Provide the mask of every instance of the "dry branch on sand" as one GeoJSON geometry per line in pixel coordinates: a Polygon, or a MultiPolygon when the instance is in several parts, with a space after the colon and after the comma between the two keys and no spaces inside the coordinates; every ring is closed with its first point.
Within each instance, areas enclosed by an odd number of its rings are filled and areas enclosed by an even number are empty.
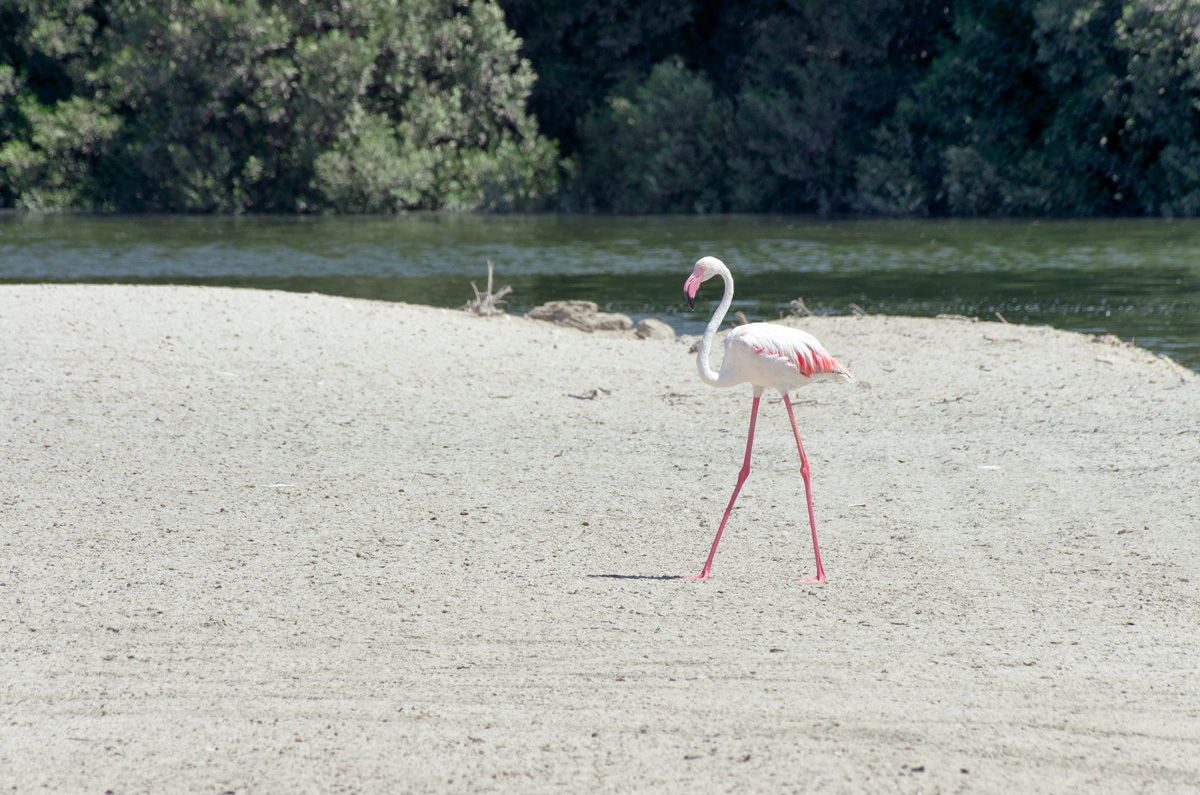
{"type": "Polygon", "coordinates": [[[511,286],[506,285],[497,293],[493,294],[493,264],[489,259],[487,263],[488,269],[487,291],[481,294],[474,281],[470,282],[476,297],[459,308],[480,316],[490,316],[504,314],[504,310],[500,309],[498,305],[504,303],[503,297],[512,292],[511,286]]]}
{"type": "Polygon", "coordinates": [[[808,317],[813,315],[812,311],[808,309],[802,297],[798,297],[789,302],[789,314],[793,317],[808,317]]]}

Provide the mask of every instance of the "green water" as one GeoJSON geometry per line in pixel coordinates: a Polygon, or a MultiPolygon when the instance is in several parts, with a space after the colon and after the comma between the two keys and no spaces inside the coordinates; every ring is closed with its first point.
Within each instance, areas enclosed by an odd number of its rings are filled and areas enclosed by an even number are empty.
{"type": "MultiPolygon", "coordinates": [[[[793,217],[416,216],[355,218],[0,216],[0,282],[164,283],[222,285],[322,293],[456,307],[473,296],[469,281],[484,285],[487,260],[495,262],[498,285],[512,284],[508,310],[519,313],[550,299],[587,299],[634,317],[659,316],[683,332],[699,332],[712,306],[702,300],[693,314],[682,302],[682,284],[697,257],[711,253],[729,264],[738,282],[734,308],[753,320],[779,317],[790,300],[801,296],[815,313],[846,314],[853,303],[866,312],[928,316],[948,312],[990,318],[998,311],[1010,322],[1045,324],[1078,331],[1115,334],[1200,369],[1200,221],[1128,220],[1080,221],[989,221],[827,220],[793,217]]],[[[700,298],[716,302],[720,289],[707,285],[700,298]]]]}

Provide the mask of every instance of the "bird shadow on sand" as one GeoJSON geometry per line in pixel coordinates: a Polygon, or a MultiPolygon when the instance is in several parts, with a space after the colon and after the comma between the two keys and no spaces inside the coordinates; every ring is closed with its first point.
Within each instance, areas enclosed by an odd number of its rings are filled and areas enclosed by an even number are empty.
{"type": "Polygon", "coordinates": [[[588,578],[597,578],[623,580],[647,580],[668,581],[681,579],[681,575],[647,575],[625,574],[589,574],[588,578]]]}

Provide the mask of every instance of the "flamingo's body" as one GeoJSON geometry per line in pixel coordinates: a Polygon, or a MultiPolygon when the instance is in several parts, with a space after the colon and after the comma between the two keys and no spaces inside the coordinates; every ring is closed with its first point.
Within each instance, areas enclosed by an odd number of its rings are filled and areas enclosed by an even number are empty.
{"type": "Polygon", "coordinates": [[[753,323],[740,326],[729,332],[725,339],[725,354],[719,372],[712,371],[708,360],[713,338],[733,300],[733,279],[727,267],[715,257],[704,257],[698,261],[684,288],[689,305],[693,307],[695,295],[702,281],[721,275],[725,285],[723,298],[710,320],[698,349],[697,364],[701,379],[712,386],[727,387],[749,382],[753,388],[752,410],[744,461],[736,486],[722,520],[702,573],[690,579],[707,579],[711,574],[711,567],[721,536],[743,484],[749,473],[754,429],[762,393],[767,388],[775,389],[782,395],[799,451],[817,567],[817,576],[806,582],[823,582],[825,578],[818,547],[809,476],[809,468],[788,394],[790,389],[806,385],[816,379],[853,380],[849,371],[828,353],[815,337],[800,330],[767,323],[753,323]]]}

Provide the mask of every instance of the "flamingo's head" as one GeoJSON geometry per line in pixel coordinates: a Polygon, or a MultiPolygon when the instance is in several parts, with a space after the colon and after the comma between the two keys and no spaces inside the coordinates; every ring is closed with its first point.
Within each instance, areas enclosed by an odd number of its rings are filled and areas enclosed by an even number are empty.
{"type": "Polygon", "coordinates": [[[717,258],[709,256],[702,258],[696,262],[693,272],[686,281],[684,287],[684,293],[690,309],[694,309],[695,296],[702,282],[717,275],[724,266],[717,258]]]}

